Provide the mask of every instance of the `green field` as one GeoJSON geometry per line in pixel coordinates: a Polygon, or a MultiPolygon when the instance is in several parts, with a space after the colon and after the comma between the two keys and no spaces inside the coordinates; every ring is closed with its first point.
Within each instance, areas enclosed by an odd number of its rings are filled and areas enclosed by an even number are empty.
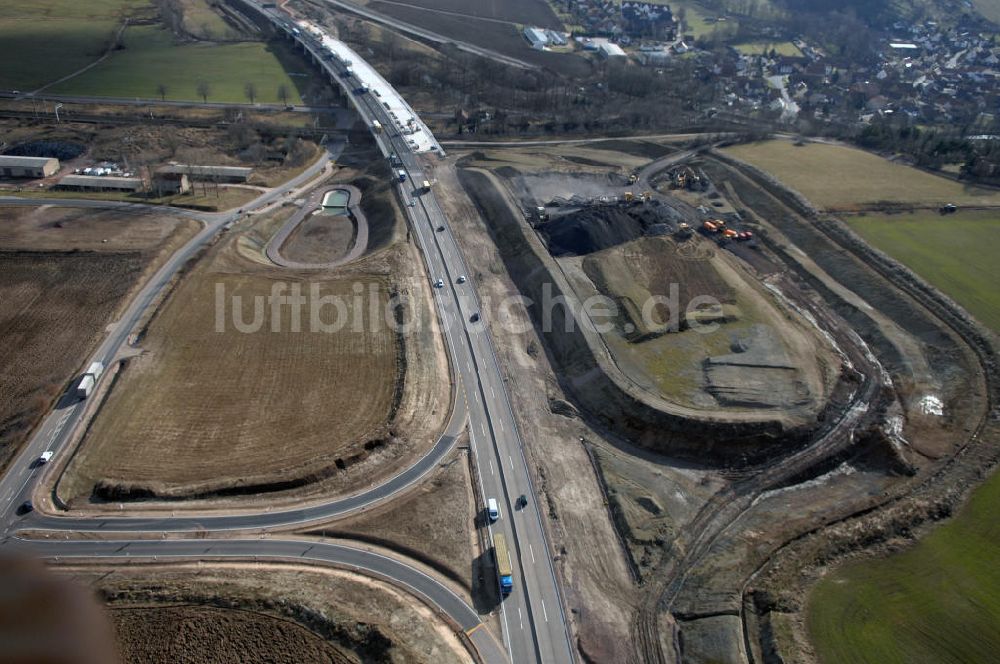
{"type": "Polygon", "coordinates": [[[930,211],[895,215],[873,215],[849,218],[848,224],[870,243],[903,263],[960,304],[981,321],[995,331],[1000,332],[1000,291],[996,286],[1000,281],[1000,263],[997,259],[997,246],[1000,242],[1000,210],[962,211],[945,217],[930,211]]]}
{"type": "Polygon", "coordinates": [[[0,3],[0,89],[32,90],[73,72],[94,61],[104,53],[123,18],[144,12],[149,6],[148,0],[95,0],[88,2],[71,2],[67,0],[33,0],[32,2],[0,3]]]}
{"type": "Polygon", "coordinates": [[[786,41],[784,42],[748,42],[734,45],[739,52],[748,55],[753,55],[770,54],[772,50],[778,55],[797,57],[802,55],[800,49],[791,42],[786,41]]]}
{"type": "Polygon", "coordinates": [[[255,42],[227,44],[177,43],[167,30],[149,26],[135,26],[125,32],[125,48],[116,52],[104,62],[83,74],[50,89],[55,94],[157,98],[159,84],[166,86],[166,100],[199,100],[198,83],[205,80],[209,86],[208,102],[248,102],[244,89],[247,83],[252,83],[257,89],[256,102],[279,103],[277,91],[280,85],[285,85],[289,92],[289,104],[301,103],[295,80],[289,76],[282,64],[291,57],[281,46],[255,42]]]}
{"type": "Polygon", "coordinates": [[[871,153],[845,146],[814,143],[798,146],[789,141],[773,140],[725,148],[725,152],[765,170],[818,206],[831,209],[863,209],[880,202],[892,202],[910,205],[937,205],[949,202],[960,204],[1000,205],[1000,191],[969,186],[901,164],[893,162],[871,153]]]}
{"type": "Polygon", "coordinates": [[[997,661],[1000,642],[1000,476],[994,475],[973,497],[955,519],[939,527],[911,549],[889,558],[848,565],[822,580],[809,597],[806,627],[823,664],[850,663],[892,664],[982,662],[997,661]]]}

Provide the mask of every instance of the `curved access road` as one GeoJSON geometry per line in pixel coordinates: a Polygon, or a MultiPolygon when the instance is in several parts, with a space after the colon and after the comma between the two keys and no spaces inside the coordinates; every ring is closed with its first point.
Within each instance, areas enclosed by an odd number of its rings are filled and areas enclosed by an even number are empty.
{"type": "Polygon", "coordinates": [[[360,206],[361,192],[357,187],[347,184],[336,184],[338,185],[317,188],[294,215],[272,237],[265,249],[266,256],[274,263],[285,268],[306,270],[335,268],[357,260],[367,250],[369,233],[367,218],[360,206]],[[346,190],[349,196],[347,207],[354,222],[356,231],[354,244],[348,253],[338,260],[321,263],[303,263],[285,258],[281,253],[281,249],[296,228],[317,210],[326,194],[336,190],[346,190]]]}
{"type": "Polygon", "coordinates": [[[315,540],[301,539],[276,540],[270,539],[111,540],[27,540],[15,538],[5,541],[4,549],[21,550],[49,558],[86,560],[93,559],[167,560],[258,559],[298,563],[307,562],[360,572],[401,587],[444,615],[470,639],[484,661],[490,664],[499,664],[507,661],[506,653],[486,629],[477,629],[483,624],[477,612],[449,588],[418,569],[402,561],[367,550],[315,540]]]}

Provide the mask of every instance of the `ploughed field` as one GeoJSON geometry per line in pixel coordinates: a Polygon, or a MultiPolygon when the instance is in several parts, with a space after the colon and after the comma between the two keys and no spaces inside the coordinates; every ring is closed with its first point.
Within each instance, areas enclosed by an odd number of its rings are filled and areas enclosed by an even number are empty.
{"type": "Polygon", "coordinates": [[[319,324],[336,327],[337,307],[304,305],[294,322],[288,305],[272,316],[270,295],[275,284],[291,289],[295,280],[280,281],[266,276],[201,270],[176,291],[152,323],[142,343],[144,354],[130,360],[88,433],[58,490],[69,500],[163,497],[202,497],[292,488],[335,475],[389,440],[388,424],[395,408],[399,350],[394,330],[381,318],[387,298],[387,283],[376,277],[362,276],[355,280],[316,279],[299,284],[307,298],[314,283],[320,296],[343,301],[351,319],[337,330],[313,325],[312,314],[319,314],[319,324]],[[358,301],[364,304],[359,318],[353,308],[358,301]],[[372,304],[378,308],[378,321],[372,314],[372,304]]]}
{"type": "Polygon", "coordinates": [[[327,662],[333,664],[349,664],[353,658],[323,638],[295,622],[256,612],[195,606],[165,606],[114,609],[109,612],[120,652],[124,661],[154,663],[239,661],[244,663],[297,664],[304,662],[327,662]]]}
{"type": "Polygon", "coordinates": [[[0,467],[4,467],[28,435],[30,429],[62,391],[96,341],[97,336],[145,268],[147,258],[138,252],[115,253],[0,250],[0,366],[4,367],[0,375],[0,467]]]}

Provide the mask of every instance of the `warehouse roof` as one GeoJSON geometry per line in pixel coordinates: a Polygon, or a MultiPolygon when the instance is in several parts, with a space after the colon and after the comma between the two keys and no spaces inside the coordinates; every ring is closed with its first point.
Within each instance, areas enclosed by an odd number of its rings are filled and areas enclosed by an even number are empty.
{"type": "Polygon", "coordinates": [[[247,167],[221,166],[207,165],[170,164],[157,169],[157,173],[181,173],[198,176],[248,177],[254,169],[247,167]]]}
{"type": "Polygon", "coordinates": [[[4,166],[29,167],[41,167],[52,161],[59,161],[55,158],[51,157],[36,157],[16,156],[0,155],[0,165],[4,166]]]}
{"type": "Polygon", "coordinates": [[[136,178],[105,176],[67,175],[60,180],[58,184],[62,186],[73,186],[112,189],[141,189],[143,184],[142,179],[136,178]]]}

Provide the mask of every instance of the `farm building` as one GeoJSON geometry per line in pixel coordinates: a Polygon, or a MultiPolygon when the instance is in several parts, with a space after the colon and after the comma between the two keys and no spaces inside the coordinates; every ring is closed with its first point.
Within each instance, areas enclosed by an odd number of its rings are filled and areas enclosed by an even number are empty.
{"type": "Polygon", "coordinates": [[[608,59],[626,57],[626,52],[621,47],[616,44],[608,42],[603,42],[598,47],[598,52],[601,57],[608,59]]]}
{"type": "Polygon", "coordinates": [[[542,29],[533,27],[525,27],[523,33],[524,35],[533,49],[542,50],[549,44],[549,37],[546,31],[542,29]]]}
{"type": "Polygon", "coordinates": [[[38,178],[47,177],[57,173],[60,167],[59,159],[43,157],[0,156],[0,177],[15,178],[38,178]]]}
{"type": "Polygon", "coordinates": [[[68,175],[59,180],[58,187],[67,189],[97,191],[114,191],[131,192],[143,190],[143,179],[135,178],[107,176],[68,175]]]}
{"type": "Polygon", "coordinates": [[[158,173],[179,173],[186,174],[190,180],[202,180],[216,182],[240,183],[247,181],[253,170],[252,168],[245,167],[178,164],[171,164],[158,169],[158,173]]]}
{"type": "Polygon", "coordinates": [[[152,179],[152,190],[160,195],[173,194],[180,194],[187,193],[191,187],[188,175],[184,173],[167,172],[160,169],[155,172],[152,179]]]}

